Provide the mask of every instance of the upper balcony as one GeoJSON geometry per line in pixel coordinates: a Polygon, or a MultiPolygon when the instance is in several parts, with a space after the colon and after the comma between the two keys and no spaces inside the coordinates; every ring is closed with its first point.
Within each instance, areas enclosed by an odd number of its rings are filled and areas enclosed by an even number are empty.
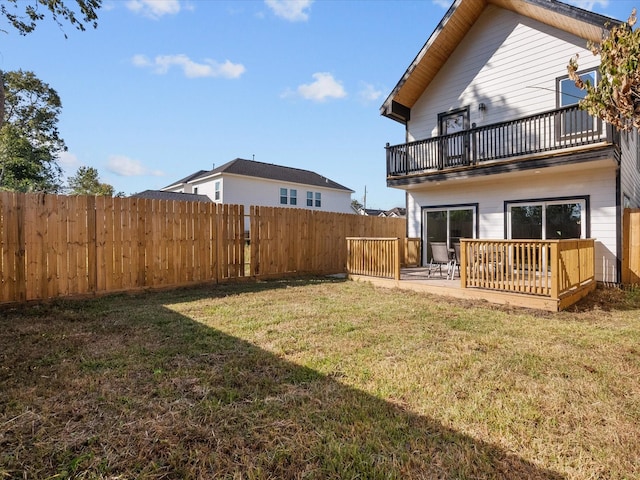
{"type": "Polygon", "coordinates": [[[612,127],[587,113],[575,105],[541,113],[515,120],[477,127],[455,133],[393,146],[386,145],[387,180],[390,185],[400,185],[406,183],[411,178],[474,170],[495,165],[501,165],[539,158],[559,157],[605,147],[618,149],[619,135],[612,127]]]}

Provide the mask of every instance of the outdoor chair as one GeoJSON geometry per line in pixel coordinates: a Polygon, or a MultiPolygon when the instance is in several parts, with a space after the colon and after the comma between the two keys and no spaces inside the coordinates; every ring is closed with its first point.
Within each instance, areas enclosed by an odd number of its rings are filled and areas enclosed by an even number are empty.
{"type": "Polygon", "coordinates": [[[442,275],[442,269],[443,265],[446,266],[447,272],[447,279],[453,278],[453,274],[455,261],[450,258],[448,247],[445,242],[430,242],[432,255],[428,268],[428,276],[430,277],[435,269],[438,268],[441,277],[442,275]]]}

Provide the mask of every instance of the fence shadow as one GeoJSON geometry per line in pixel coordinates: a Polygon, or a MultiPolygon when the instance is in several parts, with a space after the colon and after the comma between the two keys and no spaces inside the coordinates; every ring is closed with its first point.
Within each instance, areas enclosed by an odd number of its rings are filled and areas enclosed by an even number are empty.
{"type": "MultiPolygon", "coordinates": [[[[0,446],[0,474],[41,478],[58,475],[109,478],[450,478],[562,479],[562,475],[539,467],[498,447],[443,426],[438,420],[418,415],[401,406],[349,387],[334,378],[283,359],[244,340],[206,326],[160,302],[167,297],[155,295],[133,296],[123,295],[115,299],[14,310],[2,322],[6,333],[0,341],[0,446]]],[[[175,303],[210,298],[203,289],[176,291],[169,299],[175,303]]],[[[242,286],[239,291],[288,287],[292,282],[268,282],[242,286]]],[[[238,288],[217,288],[209,293],[219,297],[238,292],[238,288]]]]}

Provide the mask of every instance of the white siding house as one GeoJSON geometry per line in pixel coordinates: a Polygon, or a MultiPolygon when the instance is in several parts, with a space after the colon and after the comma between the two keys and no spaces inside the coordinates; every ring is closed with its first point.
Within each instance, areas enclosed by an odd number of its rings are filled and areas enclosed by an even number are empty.
{"type": "Polygon", "coordinates": [[[189,194],[205,195],[215,203],[244,205],[248,215],[250,206],[305,208],[320,211],[344,213],[354,213],[351,207],[351,198],[352,190],[314,172],[306,170],[282,166],[238,158],[210,171],[201,170],[162,189],[165,192],[179,192],[189,194]]]}
{"type": "Polygon", "coordinates": [[[406,144],[387,147],[387,185],[407,191],[408,235],[423,238],[423,262],[428,261],[430,241],[447,241],[450,245],[459,238],[506,239],[596,238],[596,279],[607,282],[620,282],[622,207],[640,207],[640,169],[638,134],[619,134],[610,127],[576,108],[581,93],[566,76],[570,58],[579,53],[580,74],[595,77],[600,60],[587,49],[587,40],[600,41],[607,25],[621,22],[557,2],[542,0],[456,0],[382,106],[380,113],[405,125],[406,144]]]}

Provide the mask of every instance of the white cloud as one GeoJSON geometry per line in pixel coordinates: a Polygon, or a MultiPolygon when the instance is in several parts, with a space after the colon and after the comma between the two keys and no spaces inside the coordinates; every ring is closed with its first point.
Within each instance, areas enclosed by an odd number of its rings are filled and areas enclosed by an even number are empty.
{"type": "Polygon", "coordinates": [[[121,155],[111,155],[107,162],[107,170],[119,176],[143,176],[147,175],[158,176],[164,176],[163,172],[156,170],[151,170],[143,166],[141,162],[121,155]]]}
{"type": "Polygon", "coordinates": [[[141,14],[150,18],[157,19],[165,15],[174,15],[180,12],[181,6],[179,0],[128,0],[126,6],[130,11],[141,14]]]}
{"type": "Polygon", "coordinates": [[[358,94],[359,99],[365,104],[373,102],[379,99],[382,95],[382,91],[375,88],[372,84],[363,83],[358,94]]]}
{"type": "Polygon", "coordinates": [[[65,152],[61,152],[58,156],[58,161],[62,169],[68,172],[71,170],[77,169],[81,164],[76,155],[67,151],[65,152]]]}
{"type": "Polygon", "coordinates": [[[438,6],[446,9],[450,8],[453,2],[453,0],[432,0],[432,3],[438,6]]]}
{"type": "Polygon", "coordinates": [[[313,73],[314,82],[300,85],[295,92],[285,92],[284,97],[289,96],[296,95],[308,100],[319,102],[324,101],[329,98],[343,98],[347,96],[347,94],[340,82],[336,81],[330,73],[324,72],[313,73]]]}
{"type": "Polygon", "coordinates": [[[142,68],[152,68],[155,74],[166,74],[171,67],[175,66],[182,69],[184,75],[188,78],[218,77],[232,79],[239,78],[247,69],[241,64],[235,64],[228,60],[223,63],[219,63],[213,60],[205,59],[203,63],[197,63],[184,54],[168,55],[158,55],[152,60],[142,54],[137,54],[132,57],[131,61],[134,66],[142,68]]]}
{"type": "Polygon", "coordinates": [[[313,0],[265,0],[265,4],[273,11],[276,16],[280,17],[293,22],[302,21],[307,21],[309,17],[308,10],[313,2],[313,0]]]}

